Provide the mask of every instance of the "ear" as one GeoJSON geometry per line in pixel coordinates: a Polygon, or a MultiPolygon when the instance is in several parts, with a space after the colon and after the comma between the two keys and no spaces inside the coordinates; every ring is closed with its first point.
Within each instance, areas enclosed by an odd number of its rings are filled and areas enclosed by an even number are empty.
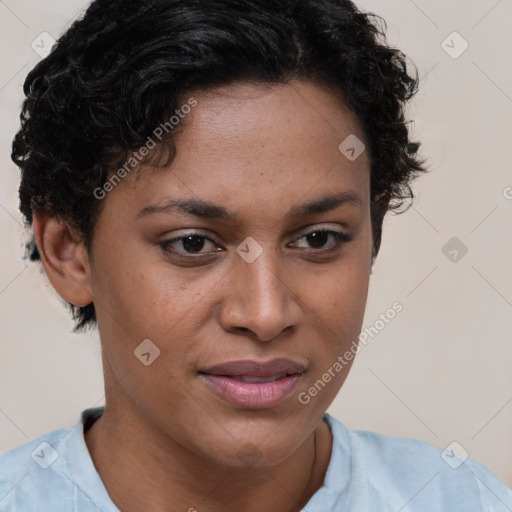
{"type": "Polygon", "coordinates": [[[93,302],[93,298],[91,286],[89,258],[83,242],[63,220],[57,215],[45,212],[33,214],[33,228],[43,267],[48,278],[55,289],[64,300],[76,306],[84,307],[93,302]]]}

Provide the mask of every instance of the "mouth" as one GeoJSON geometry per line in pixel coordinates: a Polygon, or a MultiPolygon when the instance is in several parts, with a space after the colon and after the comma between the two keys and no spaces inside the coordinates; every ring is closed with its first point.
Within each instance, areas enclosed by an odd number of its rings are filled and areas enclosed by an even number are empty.
{"type": "Polygon", "coordinates": [[[284,374],[280,374],[282,375],[277,375],[264,378],[265,377],[256,377],[244,375],[230,376],[225,376],[240,382],[251,383],[262,383],[273,382],[277,380],[281,380],[289,375],[284,374]]]}
{"type": "Polygon", "coordinates": [[[199,372],[200,377],[208,384],[210,389],[223,399],[238,407],[246,409],[260,409],[274,407],[288,398],[299,382],[306,369],[304,365],[287,359],[276,359],[268,362],[249,361],[249,360],[228,362],[208,368],[199,372]]]}

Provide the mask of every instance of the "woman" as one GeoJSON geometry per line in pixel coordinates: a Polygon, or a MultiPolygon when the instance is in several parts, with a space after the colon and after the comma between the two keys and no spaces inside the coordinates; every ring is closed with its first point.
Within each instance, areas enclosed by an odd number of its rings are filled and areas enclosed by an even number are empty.
{"type": "Polygon", "coordinates": [[[448,464],[437,449],[419,441],[349,430],[325,412],[348,375],[362,325],[372,264],[379,251],[383,216],[409,196],[409,182],[426,169],[417,156],[419,144],[409,140],[403,109],[419,84],[407,71],[404,55],[382,42],[383,31],[347,0],[250,1],[96,0],[27,77],[21,128],[13,143],[13,158],[22,170],[21,210],[35,233],[29,252],[33,260],[40,259],[51,284],[69,304],[79,330],[97,324],[101,339],[106,395],[105,407],[85,410],[74,428],[54,431],[0,456],[0,503],[2,510],[89,511],[291,511],[512,510],[512,493],[483,465],[451,455],[455,463],[448,464]]]}

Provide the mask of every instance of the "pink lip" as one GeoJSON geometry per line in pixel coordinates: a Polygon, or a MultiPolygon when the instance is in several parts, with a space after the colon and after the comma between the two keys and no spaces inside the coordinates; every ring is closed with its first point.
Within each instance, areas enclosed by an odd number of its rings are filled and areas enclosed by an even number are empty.
{"type": "Polygon", "coordinates": [[[264,363],[253,361],[233,361],[214,366],[200,372],[201,376],[211,387],[215,391],[232,404],[242,408],[253,409],[273,407],[285,400],[291,393],[296,386],[305,370],[304,365],[285,359],[277,359],[264,363]],[[271,382],[244,382],[238,379],[246,377],[251,378],[269,378],[275,376],[282,376],[271,382]]]}

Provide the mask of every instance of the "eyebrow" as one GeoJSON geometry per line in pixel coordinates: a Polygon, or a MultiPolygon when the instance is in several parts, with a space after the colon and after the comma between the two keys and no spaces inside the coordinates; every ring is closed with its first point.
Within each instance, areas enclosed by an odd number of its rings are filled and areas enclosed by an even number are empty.
{"type": "MultiPolygon", "coordinates": [[[[170,214],[178,211],[201,218],[210,219],[216,219],[234,222],[238,220],[237,214],[222,206],[200,200],[188,198],[175,199],[168,197],[163,197],[157,201],[143,208],[136,214],[135,218],[141,218],[156,213],[163,213],[170,214]]],[[[295,205],[286,216],[287,218],[304,217],[327,212],[346,204],[357,206],[362,209],[363,202],[359,194],[354,191],[344,191],[339,193],[295,205]]]]}

